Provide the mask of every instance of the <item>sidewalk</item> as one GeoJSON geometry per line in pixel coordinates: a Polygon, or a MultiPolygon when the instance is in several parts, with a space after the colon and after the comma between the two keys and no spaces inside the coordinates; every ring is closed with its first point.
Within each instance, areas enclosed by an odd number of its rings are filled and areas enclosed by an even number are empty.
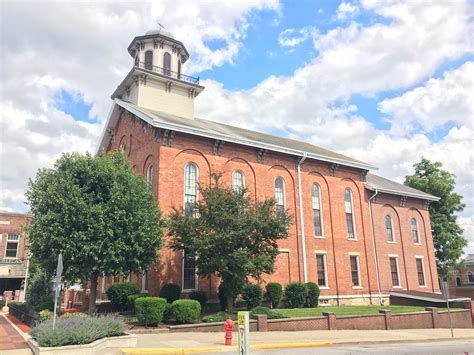
{"type": "MultiPolygon", "coordinates": [[[[405,330],[350,330],[282,332],[250,332],[250,340],[253,347],[261,349],[328,346],[335,344],[350,344],[392,342],[412,342],[421,341],[448,340],[452,339],[450,329],[409,329],[405,330]]],[[[170,333],[138,334],[137,345],[136,349],[124,349],[123,354],[153,353],[153,348],[158,353],[164,353],[179,349],[184,353],[193,352],[203,352],[229,350],[235,350],[235,347],[224,347],[224,333],[190,333],[170,333]]],[[[454,339],[474,339],[474,329],[454,329],[454,339]]],[[[237,333],[233,334],[233,344],[237,344],[237,333]]]]}
{"type": "Polygon", "coordinates": [[[31,354],[30,348],[27,344],[25,338],[21,334],[10,321],[6,318],[5,314],[0,312],[0,354],[31,354]]]}

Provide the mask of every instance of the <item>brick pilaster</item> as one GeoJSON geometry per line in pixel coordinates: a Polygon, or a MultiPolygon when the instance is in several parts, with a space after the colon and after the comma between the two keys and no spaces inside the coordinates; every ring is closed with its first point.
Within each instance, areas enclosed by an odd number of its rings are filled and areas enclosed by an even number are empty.
{"type": "Polygon", "coordinates": [[[322,314],[327,317],[328,329],[329,330],[336,330],[337,328],[336,321],[337,323],[336,314],[332,312],[323,312],[322,314]]]}
{"type": "Polygon", "coordinates": [[[385,327],[386,330],[389,330],[393,328],[392,325],[392,311],[387,309],[383,309],[385,310],[379,310],[379,314],[380,313],[384,315],[385,327]]]}
{"type": "Polygon", "coordinates": [[[268,328],[267,315],[256,315],[257,319],[257,331],[262,332],[267,332],[268,330],[268,328]]]}
{"type": "Polygon", "coordinates": [[[433,328],[438,328],[440,327],[438,313],[438,309],[435,307],[427,307],[426,310],[427,311],[431,312],[432,320],[432,324],[433,328]]]}

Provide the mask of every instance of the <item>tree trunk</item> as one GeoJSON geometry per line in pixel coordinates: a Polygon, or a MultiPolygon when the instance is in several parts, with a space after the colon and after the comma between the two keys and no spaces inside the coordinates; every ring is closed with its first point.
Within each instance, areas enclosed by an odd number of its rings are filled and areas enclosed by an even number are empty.
{"type": "Polygon", "coordinates": [[[90,315],[94,314],[96,310],[96,299],[97,293],[98,279],[97,275],[91,276],[90,283],[89,305],[88,311],[90,315]]]}
{"type": "Polygon", "coordinates": [[[227,311],[231,313],[233,312],[233,310],[234,302],[233,297],[229,296],[226,296],[227,302],[227,311]]]}

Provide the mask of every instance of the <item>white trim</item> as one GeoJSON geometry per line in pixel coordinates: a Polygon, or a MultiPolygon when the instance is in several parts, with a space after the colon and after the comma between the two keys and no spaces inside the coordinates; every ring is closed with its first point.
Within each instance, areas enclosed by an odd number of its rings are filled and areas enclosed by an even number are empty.
{"type": "Polygon", "coordinates": [[[348,252],[348,255],[353,256],[360,256],[360,252],[348,252]]]}
{"type": "Polygon", "coordinates": [[[185,164],[184,169],[184,178],[183,183],[184,181],[183,188],[183,207],[185,210],[186,204],[186,170],[188,166],[189,165],[193,165],[196,169],[196,187],[195,203],[198,201],[199,195],[198,185],[199,181],[199,169],[198,164],[193,161],[190,161],[185,164]]]}
{"type": "Polygon", "coordinates": [[[18,258],[19,251],[21,236],[21,234],[9,233],[7,233],[6,243],[5,244],[5,248],[4,259],[13,260],[19,259],[18,258]],[[7,247],[9,242],[11,243],[15,243],[17,244],[16,251],[16,256],[14,257],[6,256],[7,251],[7,247]],[[18,236],[18,239],[16,240],[9,240],[10,235],[14,236],[18,236]]]}
{"type": "Polygon", "coordinates": [[[188,293],[194,290],[198,290],[199,286],[199,277],[197,273],[196,272],[197,268],[195,266],[195,288],[184,288],[184,266],[185,256],[185,252],[183,249],[182,254],[182,278],[181,291],[185,293],[188,293]]]}
{"type": "Polygon", "coordinates": [[[422,285],[419,284],[419,287],[422,288],[426,288],[427,286],[427,282],[425,269],[424,260],[424,256],[415,256],[415,263],[417,275],[417,279],[418,277],[418,271],[416,263],[416,260],[421,260],[422,269],[423,273],[423,278],[424,284],[422,285]]]}
{"type": "Polygon", "coordinates": [[[290,249],[279,249],[277,250],[281,253],[289,253],[290,251],[290,249]]]}
{"type": "Polygon", "coordinates": [[[351,212],[353,229],[353,233],[354,237],[350,238],[348,234],[347,238],[348,240],[353,241],[358,241],[356,229],[355,211],[354,204],[354,199],[352,189],[347,186],[344,189],[343,199],[344,203],[344,218],[346,226],[346,234],[347,232],[347,223],[345,207],[345,191],[349,189],[350,194],[351,212]]]}
{"type": "Polygon", "coordinates": [[[283,207],[286,212],[287,201],[286,200],[286,183],[284,178],[280,176],[277,176],[274,180],[274,193],[276,198],[276,183],[277,179],[281,179],[282,183],[283,195],[283,207]]]}
{"type": "Polygon", "coordinates": [[[237,169],[232,172],[232,189],[234,189],[235,191],[236,187],[234,185],[234,176],[236,172],[239,172],[242,176],[242,184],[243,184],[242,188],[246,188],[245,175],[243,171],[239,169],[237,169]]]}
{"type": "Polygon", "coordinates": [[[421,238],[420,228],[419,227],[418,220],[416,217],[412,217],[410,220],[411,236],[413,245],[422,245],[421,238]],[[418,242],[413,241],[413,237],[412,222],[413,218],[415,220],[417,236],[418,242]]]}
{"type": "Polygon", "coordinates": [[[385,216],[384,220],[385,234],[385,238],[387,242],[387,243],[391,243],[395,244],[396,242],[395,230],[392,216],[391,215],[387,213],[385,216]],[[390,241],[387,238],[386,220],[387,216],[391,218],[390,219],[392,238],[394,240],[390,241]]]}
{"type": "Polygon", "coordinates": [[[398,258],[398,254],[388,254],[388,257],[391,257],[398,258]]]}
{"type": "Polygon", "coordinates": [[[432,201],[439,201],[441,197],[437,197],[432,195],[426,195],[420,194],[404,191],[399,190],[383,189],[374,186],[367,183],[365,183],[365,187],[370,190],[372,191],[376,191],[377,190],[381,193],[394,194],[392,195],[404,196],[432,201]]]}
{"type": "Polygon", "coordinates": [[[148,286],[149,279],[148,274],[148,270],[144,270],[143,275],[142,273],[141,286],[141,292],[144,293],[148,293],[148,286]],[[145,283],[146,285],[147,287],[145,287],[145,283]]]}
{"type": "Polygon", "coordinates": [[[326,157],[318,154],[305,152],[289,148],[285,148],[277,145],[235,137],[230,137],[224,134],[214,133],[210,133],[203,129],[195,128],[178,124],[174,124],[155,121],[139,110],[135,109],[125,102],[117,98],[115,98],[104,128],[97,151],[99,152],[101,147],[105,144],[106,136],[105,134],[109,128],[112,113],[116,105],[123,107],[128,111],[151,125],[155,127],[175,130],[181,132],[213,139],[217,139],[232,143],[248,146],[256,147],[297,156],[305,155],[309,158],[321,161],[337,163],[342,165],[364,169],[377,170],[377,168],[368,164],[362,163],[350,162],[342,159],[326,157]]]}
{"type": "Polygon", "coordinates": [[[316,265],[316,270],[317,272],[316,277],[316,281],[319,281],[318,280],[318,271],[317,267],[318,267],[317,261],[317,257],[318,255],[322,255],[323,257],[324,271],[325,285],[323,286],[321,286],[316,282],[317,283],[319,288],[325,289],[329,289],[329,280],[328,276],[327,259],[327,251],[315,251],[316,265]]]}
{"type": "Polygon", "coordinates": [[[321,239],[325,239],[324,223],[323,212],[323,208],[321,188],[320,184],[316,182],[311,183],[311,205],[313,213],[313,233],[315,238],[321,239]],[[312,198],[313,200],[313,185],[317,185],[318,189],[318,194],[319,208],[321,227],[321,235],[316,235],[314,232],[314,208],[312,198]]]}
{"type": "MultiPolygon", "coordinates": [[[[358,278],[358,285],[356,286],[353,285],[352,288],[355,289],[359,289],[363,288],[361,276],[360,259],[360,253],[349,253],[350,259],[354,256],[356,257],[357,268],[358,278]]],[[[350,262],[351,284],[352,282],[352,266],[350,262]]]]}
{"type": "Polygon", "coordinates": [[[395,259],[395,263],[397,271],[397,273],[398,285],[393,285],[393,280],[391,277],[392,281],[392,288],[402,288],[401,280],[400,275],[398,257],[398,255],[390,254],[388,255],[389,259],[390,272],[391,274],[391,269],[390,260],[391,258],[395,259]]]}

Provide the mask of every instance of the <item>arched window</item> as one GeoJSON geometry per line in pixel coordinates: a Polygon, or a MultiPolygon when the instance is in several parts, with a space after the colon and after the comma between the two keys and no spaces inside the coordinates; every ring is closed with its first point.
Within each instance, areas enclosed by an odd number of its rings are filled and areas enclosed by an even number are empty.
{"type": "Polygon", "coordinates": [[[284,212],[285,210],[285,188],[283,179],[279,176],[275,181],[275,192],[276,208],[277,212],[284,212]]]}
{"type": "Polygon", "coordinates": [[[462,286],[462,283],[461,278],[462,277],[458,276],[456,278],[456,286],[458,287],[462,286]]]}
{"type": "Polygon", "coordinates": [[[171,55],[167,52],[164,53],[163,62],[163,74],[166,75],[170,76],[171,66],[171,55]]]}
{"type": "Polygon", "coordinates": [[[233,174],[232,185],[234,190],[240,190],[244,188],[245,187],[244,176],[243,172],[239,170],[237,170],[233,172],[233,174]]]}
{"type": "Polygon", "coordinates": [[[418,226],[416,218],[412,218],[411,221],[411,229],[413,242],[416,244],[418,244],[420,243],[418,231],[418,226]]]}
{"type": "Polygon", "coordinates": [[[142,280],[142,288],[141,286],[142,290],[140,291],[144,292],[148,292],[148,271],[146,270],[143,271],[142,280]]]}
{"type": "Polygon", "coordinates": [[[185,175],[184,198],[184,207],[185,215],[189,216],[193,214],[194,204],[197,199],[197,169],[196,165],[192,163],[188,163],[185,168],[185,175]]]}
{"type": "Polygon", "coordinates": [[[470,283],[474,283],[474,274],[472,272],[468,272],[468,282],[470,283]]]}
{"type": "Polygon", "coordinates": [[[389,242],[393,242],[394,240],[393,227],[393,223],[392,219],[390,215],[386,215],[385,218],[385,225],[387,241],[389,242]]]}
{"type": "Polygon", "coordinates": [[[139,58],[138,54],[135,58],[134,65],[138,67],[139,65],[139,58]]]}
{"type": "Polygon", "coordinates": [[[312,189],[312,205],[313,213],[314,235],[317,236],[323,236],[322,222],[321,205],[320,188],[318,184],[314,183],[313,182],[312,189]]]}
{"type": "Polygon", "coordinates": [[[148,166],[147,173],[147,180],[148,186],[151,190],[153,187],[153,176],[154,170],[153,172],[153,167],[151,164],[148,166]]]}
{"type": "Polygon", "coordinates": [[[145,52],[145,69],[150,70],[154,69],[153,68],[153,52],[150,50],[145,52]]]}
{"type": "Polygon", "coordinates": [[[350,239],[356,239],[355,231],[354,226],[353,205],[353,198],[351,190],[347,187],[344,192],[344,201],[345,211],[347,230],[349,240],[350,239]]]}
{"type": "Polygon", "coordinates": [[[177,77],[179,80],[181,77],[181,62],[182,61],[178,60],[178,64],[177,77]]]}

